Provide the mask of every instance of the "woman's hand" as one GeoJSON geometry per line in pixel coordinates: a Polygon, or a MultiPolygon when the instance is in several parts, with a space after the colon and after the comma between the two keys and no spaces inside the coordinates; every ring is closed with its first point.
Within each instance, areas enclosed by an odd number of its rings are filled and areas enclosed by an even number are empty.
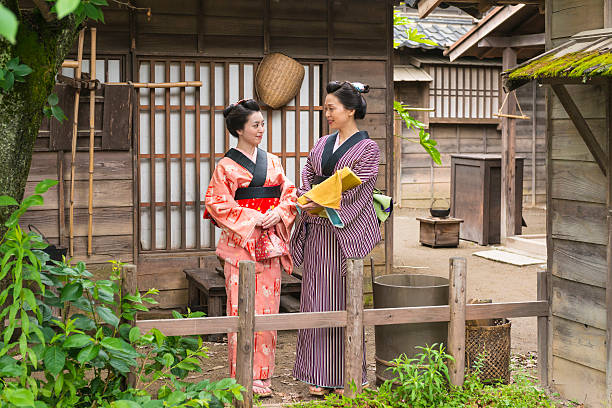
{"type": "Polygon", "coordinates": [[[272,227],[281,221],[281,218],[277,211],[275,211],[271,210],[264,214],[262,219],[262,223],[261,225],[263,229],[267,229],[272,227]]]}
{"type": "Polygon", "coordinates": [[[312,212],[318,209],[323,208],[320,205],[307,198],[305,198],[309,201],[307,203],[302,205],[298,201],[298,206],[302,211],[311,212],[312,212]]]}

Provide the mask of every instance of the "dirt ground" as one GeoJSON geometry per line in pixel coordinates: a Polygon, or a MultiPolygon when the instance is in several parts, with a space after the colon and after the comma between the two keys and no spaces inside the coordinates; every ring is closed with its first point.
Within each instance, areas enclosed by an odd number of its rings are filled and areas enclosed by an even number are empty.
{"type": "MultiPolygon", "coordinates": [[[[536,300],[536,277],[538,266],[519,267],[495,262],[476,257],[471,254],[486,248],[470,242],[461,241],[458,248],[438,248],[434,249],[422,246],[418,243],[419,227],[415,217],[426,215],[426,210],[415,210],[399,209],[395,214],[395,244],[394,265],[427,267],[421,273],[448,277],[448,258],[455,256],[461,256],[467,259],[468,270],[467,275],[468,298],[491,298],[495,302],[536,300]]],[[[295,358],[296,331],[279,332],[276,356],[276,371],[273,378],[274,397],[265,400],[265,404],[274,403],[284,403],[311,400],[307,385],[293,379],[291,374],[295,358]]],[[[512,352],[517,355],[535,355],[536,347],[536,317],[512,319],[512,352]]],[[[215,380],[228,376],[226,343],[208,343],[210,359],[205,360],[203,377],[215,380]]],[[[523,229],[523,234],[536,234],[545,233],[545,211],[541,209],[524,209],[523,215],[529,227],[523,229]]],[[[368,365],[368,379],[373,385],[375,377],[375,365],[374,361],[375,349],[373,327],[366,327],[366,357],[368,365]]]]}

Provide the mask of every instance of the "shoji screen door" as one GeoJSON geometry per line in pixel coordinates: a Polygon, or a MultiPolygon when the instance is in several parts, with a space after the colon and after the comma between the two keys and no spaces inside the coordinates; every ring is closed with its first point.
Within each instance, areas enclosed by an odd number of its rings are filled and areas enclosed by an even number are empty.
{"type": "MultiPolygon", "coordinates": [[[[139,82],[159,82],[202,81],[203,85],[199,88],[139,89],[139,121],[137,143],[139,182],[139,224],[140,252],[164,251],[177,252],[214,248],[218,233],[209,221],[203,221],[203,200],[215,163],[238,141],[226,131],[222,111],[227,105],[240,99],[254,97],[254,76],[258,63],[252,60],[143,58],[139,62],[139,82]]],[[[287,175],[293,182],[299,182],[299,173],[314,142],[320,137],[322,125],[321,86],[325,67],[323,63],[305,62],[305,77],[299,94],[289,105],[279,110],[264,110],[267,136],[260,147],[281,157],[287,175]]]]}

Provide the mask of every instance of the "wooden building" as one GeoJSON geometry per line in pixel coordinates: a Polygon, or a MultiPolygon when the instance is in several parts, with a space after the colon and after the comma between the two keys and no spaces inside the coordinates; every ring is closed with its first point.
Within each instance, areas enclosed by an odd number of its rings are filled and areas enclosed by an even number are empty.
{"type": "Polygon", "coordinates": [[[610,75],[607,71],[612,60],[612,20],[595,20],[589,25],[580,19],[589,15],[603,15],[603,4],[584,5],[586,14],[561,12],[554,7],[546,13],[551,25],[546,35],[552,50],[504,73],[506,86],[511,90],[534,78],[550,84],[548,148],[548,263],[551,310],[548,377],[550,384],[566,398],[585,403],[585,407],[609,407],[612,394],[612,360],[610,343],[612,326],[612,274],[611,216],[610,209],[612,192],[610,134],[612,120],[610,75]],[[569,20],[577,22],[576,27],[591,29],[575,34],[571,25],[564,23],[569,20]]]}
{"type": "MultiPolygon", "coordinates": [[[[393,156],[393,143],[386,143],[392,129],[392,28],[393,3],[389,0],[237,1],[196,0],[158,1],[132,1],[129,7],[114,3],[104,10],[106,23],[98,26],[97,77],[102,83],[202,81],[202,87],[130,90],[118,96],[125,87],[105,85],[96,98],[96,142],[94,178],[93,254],[87,257],[88,100],[89,92],[82,93],[76,159],[74,230],[75,260],[85,260],[91,268],[112,258],[137,264],[139,289],[160,288],[160,309],[179,308],[186,305],[187,287],[182,269],[199,267],[202,257],[213,252],[218,233],[202,216],[204,192],[216,163],[236,141],[225,130],[222,111],[225,106],[242,98],[256,97],[253,79],[263,55],[278,51],[297,59],[306,68],[301,90],[293,101],[279,110],[265,109],[267,136],[261,146],[281,157],[288,177],[297,182],[309,151],[317,139],[328,132],[322,109],[327,80],[348,80],[369,83],[368,114],[359,126],[378,142],[382,153],[377,187],[392,190],[394,174],[386,169],[393,156]]],[[[51,242],[69,245],[70,125],[44,122],[38,138],[27,187],[31,191],[38,180],[46,178],[59,179],[61,184],[47,193],[45,205],[25,215],[22,223],[36,225],[51,242]]],[[[391,268],[392,238],[372,251],[380,269],[391,268]]],[[[66,113],[72,111],[73,89],[58,89],[60,104],[66,113]]],[[[88,72],[89,35],[85,37],[84,72],[88,72]]],[[[392,237],[392,219],[385,224],[386,237],[392,237]]],[[[71,68],[63,74],[73,75],[71,68]]]]}
{"type": "MultiPolygon", "coordinates": [[[[414,21],[410,28],[415,28],[428,39],[435,41],[438,45],[421,44],[406,40],[396,26],[396,41],[401,40],[401,46],[395,50],[395,86],[396,98],[411,106],[432,110],[430,112],[414,111],[413,115],[426,124],[433,139],[437,141],[443,165],[435,165],[419,145],[405,140],[396,145],[396,195],[401,196],[401,205],[407,207],[428,208],[434,199],[444,199],[450,203],[451,154],[500,154],[502,149],[501,119],[495,115],[503,101],[499,75],[502,70],[501,52],[494,41],[511,36],[519,36],[541,31],[541,45],[526,45],[518,50],[519,59],[531,58],[544,48],[544,17],[536,7],[520,5],[513,8],[495,7],[480,21],[456,8],[437,9],[425,19],[417,19],[417,10],[407,8],[402,11],[414,21]],[[406,71],[420,74],[407,75],[406,71]]],[[[516,154],[524,158],[523,185],[523,206],[545,205],[545,105],[544,90],[535,85],[521,88],[517,92],[521,108],[530,119],[516,122],[516,154]]],[[[395,128],[401,130],[403,136],[415,138],[399,121],[395,128]]]]}

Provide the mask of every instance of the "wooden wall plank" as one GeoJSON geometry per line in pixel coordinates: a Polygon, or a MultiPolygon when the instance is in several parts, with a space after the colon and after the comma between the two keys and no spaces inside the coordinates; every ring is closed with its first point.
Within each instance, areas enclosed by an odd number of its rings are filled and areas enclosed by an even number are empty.
{"type": "MultiPolygon", "coordinates": [[[[104,207],[131,207],[133,204],[132,189],[133,185],[132,180],[96,180],[93,185],[93,200],[95,208],[104,207]]],[[[89,184],[85,181],[75,181],[75,208],[88,208],[89,184]]],[[[44,196],[44,206],[34,207],[33,211],[58,208],[58,201],[57,186],[53,186],[44,196]]],[[[25,196],[32,194],[38,182],[32,182],[28,181],[26,184],[25,196]]],[[[70,185],[67,182],[64,187],[66,196],[69,196],[70,185]]],[[[69,202],[65,201],[65,207],[69,208],[69,202]]]]}
{"type": "Polygon", "coordinates": [[[607,268],[606,253],[606,246],[582,242],[553,239],[552,274],[561,278],[600,287],[605,289],[606,283],[607,268]]]}
{"type": "Polygon", "coordinates": [[[599,287],[583,284],[552,276],[552,315],[556,316],[605,330],[606,326],[605,289],[599,287]]]}
{"type": "Polygon", "coordinates": [[[606,218],[606,209],[605,205],[601,204],[556,199],[552,199],[552,204],[551,215],[553,223],[552,228],[552,236],[555,238],[606,245],[608,241],[607,235],[606,218]]]}
{"type": "Polygon", "coordinates": [[[606,355],[605,342],[606,332],[603,330],[554,316],[552,319],[553,333],[552,348],[553,346],[553,355],[555,355],[600,371],[605,371],[606,361],[606,355]]]}
{"type": "MultiPolygon", "coordinates": [[[[115,208],[95,208],[93,219],[93,232],[94,236],[115,235],[131,235],[133,231],[133,222],[132,220],[133,212],[131,207],[119,207],[115,208]]],[[[29,224],[35,225],[45,236],[54,237],[59,237],[58,218],[58,214],[57,210],[41,210],[26,212],[21,219],[20,226],[25,227],[29,224]]],[[[88,212],[87,208],[76,208],[74,214],[75,236],[87,236],[88,212]]]]}
{"type": "Polygon", "coordinates": [[[349,80],[355,82],[362,82],[369,85],[372,88],[386,88],[385,61],[376,61],[360,60],[352,61],[341,60],[331,62],[331,76],[330,80],[340,80],[338,81],[349,80]]]}
{"type": "MultiPolygon", "coordinates": [[[[606,87],[600,84],[595,84],[591,85],[566,85],[567,90],[574,102],[579,108],[582,115],[585,119],[601,118],[605,118],[606,94],[606,87]]],[[[556,96],[550,98],[552,108],[551,115],[551,119],[565,119],[569,118],[567,113],[556,96]]]]}
{"type": "Polygon", "coordinates": [[[604,408],[605,394],[605,373],[559,357],[554,355],[551,362],[552,366],[552,382],[555,388],[564,398],[575,401],[586,406],[591,407],[604,408]]]}
{"type": "MultiPolygon", "coordinates": [[[[553,159],[588,161],[595,161],[578,132],[570,119],[556,119],[551,121],[551,132],[554,136],[551,141],[551,156],[553,159]]],[[[604,151],[607,149],[606,130],[606,120],[602,118],[600,119],[588,119],[587,122],[597,140],[604,151]]]]}
{"type": "Polygon", "coordinates": [[[604,204],[606,203],[607,180],[596,163],[590,162],[551,160],[552,169],[551,192],[552,198],[570,200],[574,200],[578,198],[582,201],[604,204]]]}
{"type": "Polygon", "coordinates": [[[594,29],[603,28],[603,6],[601,0],[565,0],[561,1],[557,0],[552,2],[555,8],[552,12],[552,24],[550,28],[552,39],[556,39],[568,37],[578,32],[594,29]]]}

